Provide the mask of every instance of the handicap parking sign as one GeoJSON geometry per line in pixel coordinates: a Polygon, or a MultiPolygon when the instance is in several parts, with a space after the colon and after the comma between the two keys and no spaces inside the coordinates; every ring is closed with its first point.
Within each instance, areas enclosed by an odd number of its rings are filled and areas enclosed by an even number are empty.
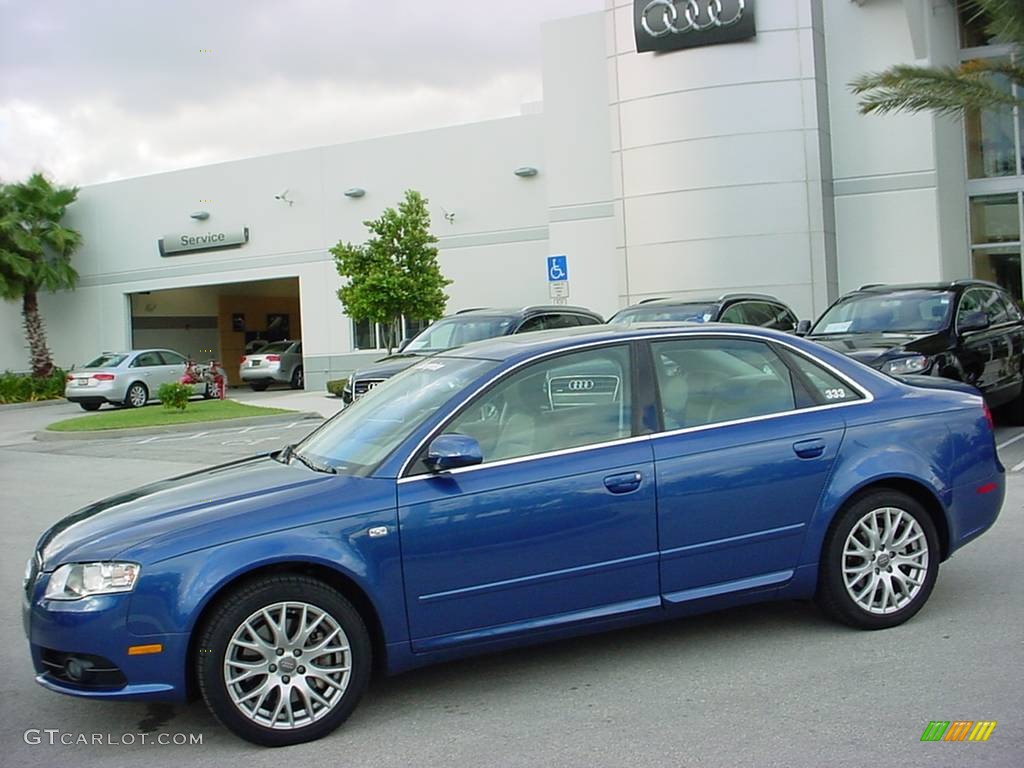
{"type": "Polygon", "coordinates": [[[568,280],[567,255],[557,255],[547,257],[547,269],[549,282],[560,282],[568,280]]]}

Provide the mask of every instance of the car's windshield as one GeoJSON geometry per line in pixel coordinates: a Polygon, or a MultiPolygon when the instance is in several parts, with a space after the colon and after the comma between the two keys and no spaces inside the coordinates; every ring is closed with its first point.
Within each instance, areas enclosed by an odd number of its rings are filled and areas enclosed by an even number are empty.
{"type": "Polygon", "coordinates": [[[459,316],[440,320],[433,324],[417,336],[404,348],[403,352],[416,353],[429,353],[442,351],[474,342],[504,335],[509,331],[513,321],[511,317],[481,316],[459,316]]]}
{"type": "Polygon", "coordinates": [[[116,367],[124,361],[127,355],[123,354],[104,353],[87,364],[85,368],[109,368],[116,367]]]}
{"type": "Polygon", "coordinates": [[[261,355],[264,354],[278,353],[285,352],[292,346],[293,342],[287,341],[282,342],[277,342],[268,344],[259,349],[257,353],[261,355]]]}
{"type": "Polygon", "coordinates": [[[373,468],[388,455],[434,412],[474,380],[496,365],[494,361],[463,358],[431,357],[415,365],[372,389],[295,447],[296,451],[334,468],[341,473],[360,474],[373,468]]]}
{"type": "Polygon", "coordinates": [[[714,317],[716,305],[705,303],[686,303],[668,306],[654,305],[632,307],[622,310],[610,319],[608,324],[625,325],[644,322],[708,322],[714,317]]]}
{"type": "Polygon", "coordinates": [[[925,333],[939,331],[948,324],[953,304],[953,294],[947,291],[915,289],[881,294],[862,293],[853,295],[838,302],[821,317],[811,331],[811,335],[832,335],[862,333],[925,333]]]}

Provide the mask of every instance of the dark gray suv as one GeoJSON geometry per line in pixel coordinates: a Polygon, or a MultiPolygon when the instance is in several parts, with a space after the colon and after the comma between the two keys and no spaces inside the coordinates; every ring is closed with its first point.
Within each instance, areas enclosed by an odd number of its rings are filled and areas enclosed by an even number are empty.
{"type": "Polygon", "coordinates": [[[378,384],[411,366],[417,359],[476,341],[507,335],[545,330],[572,328],[603,324],[603,317],[587,308],[568,306],[548,306],[539,305],[513,309],[477,308],[464,310],[436,321],[418,335],[401,346],[398,353],[377,361],[373,366],[355,371],[340,395],[347,405],[378,384]]]}

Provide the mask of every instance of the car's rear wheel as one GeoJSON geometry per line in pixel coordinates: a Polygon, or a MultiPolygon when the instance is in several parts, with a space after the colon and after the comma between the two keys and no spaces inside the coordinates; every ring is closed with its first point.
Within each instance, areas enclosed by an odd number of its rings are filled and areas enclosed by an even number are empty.
{"type": "Polygon", "coordinates": [[[264,577],[237,590],[224,599],[199,631],[195,661],[200,691],[212,713],[239,737],[264,746],[284,746],[318,739],[336,729],[354,710],[368,683],[371,669],[371,644],[363,619],[347,599],[323,583],[304,576],[281,575],[264,577]]]}
{"type": "Polygon", "coordinates": [[[260,381],[253,381],[249,382],[251,389],[258,392],[265,391],[269,386],[270,382],[266,380],[262,380],[260,381]]]}
{"type": "Polygon", "coordinates": [[[832,526],[826,540],[820,568],[817,600],[824,612],[842,622],[862,629],[883,629],[901,624],[917,613],[928,599],[936,580],[940,557],[938,538],[934,523],[920,503],[904,493],[886,489],[866,493],[844,507],[832,526]]]}
{"type": "Polygon", "coordinates": [[[149,395],[146,386],[140,382],[135,382],[128,387],[124,401],[125,406],[131,408],[138,408],[147,404],[149,395]]]}
{"type": "Polygon", "coordinates": [[[95,411],[99,409],[102,403],[92,402],[80,402],[79,404],[82,409],[86,411],[95,411]]]}
{"type": "Polygon", "coordinates": [[[295,368],[295,369],[292,375],[291,386],[294,389],[304,389],[304,374],[302,365],[295,368]]]}

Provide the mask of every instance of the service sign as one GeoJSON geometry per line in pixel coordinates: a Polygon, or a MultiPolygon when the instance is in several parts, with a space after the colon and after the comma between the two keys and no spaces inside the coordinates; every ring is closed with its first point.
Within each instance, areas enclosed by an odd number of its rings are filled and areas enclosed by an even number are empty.
{"type": "Polygon", "coordinates": [[[634,0],[634,26],[637,52],[660,52],[739,41],[754,37],[756,33],[754,14],[754,0],[634,0]]]}
{"type": "Polygon", "coordinates": [[[207,251],[225,248],[240,247],[249,241],[249,229],[246,227],[238,230],[213,231],[185,234],[168,234],[158,241],[159,250],[162,257],[177,255],[183,253],[207,251]]]}

